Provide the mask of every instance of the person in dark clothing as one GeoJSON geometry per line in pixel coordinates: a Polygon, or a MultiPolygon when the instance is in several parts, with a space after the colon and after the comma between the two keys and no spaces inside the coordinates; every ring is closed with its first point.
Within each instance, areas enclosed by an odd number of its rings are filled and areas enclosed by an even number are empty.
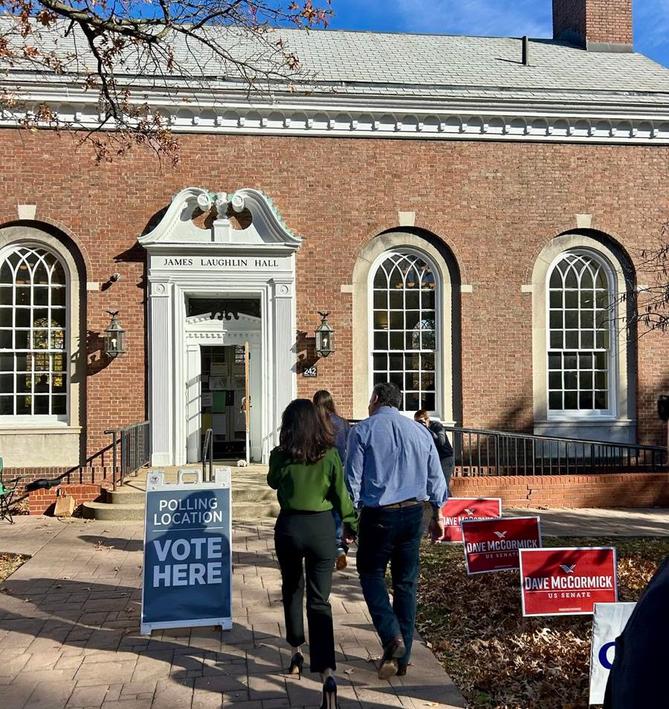
{"type": "MultiPolygon", "coordinates": [[[[326,390],[318,390],[313,397],[313,402],[321,419],[326,427],[329,426],[334,437],[334,443],[344,466],[345,464],[347,443],[350,426],[348,422],[338,415],[332,395],[326,390]]],[[[336,569],[341,570],[346,569],[347,563],[348,546],[343,537],[343,524],[341,518],[335,510],[333,510],[336,528],[337,550],[336,569]]]]}
{"type": "Polygon", "coordinates": [[[323,683],[323,702],[320,709],[337,709],[337,689],[334,673],[336,667],[333,622],[329,599],[335,555],[335,527],[332,510],[336,510],[344,521],[344,535],[352,541],[357,529],[357,516],[345,484],[342,464],[329,431],[323,427],[312,401],[299,399],[290,403],[283,414],[279,446],[272,451],[269,463],[268,484],[277,491],[281,511],[275,527],[275,546],[282,577],[282,597],[285,617],[287,641],[293,650],[289,673],[301,674],[304,659],[300,648],[304,643],[303,599],[306,573],[307,614],[310,642],[311,672],[320,672],[323,683]]]}
{"type": "Polygon", "coordinates": [[[649,709],[667,706],[668,698],[667,670],[669,663],[669,555],[647,586],[628,621],[622,634],[616,639],[614,660],[609,676],[605,694],[604,709],[649,709]]]}
{"type": "Polygon", "coordinates": [[[454,452],[443,425],[437,421],[431,421],[427,410],[421,409],[415,413],[414,418],[417,422],[425,426],[431,434],[438,452],[440,463],[446,482],[450,495],[450,480],[454,470],[454,452]]]}

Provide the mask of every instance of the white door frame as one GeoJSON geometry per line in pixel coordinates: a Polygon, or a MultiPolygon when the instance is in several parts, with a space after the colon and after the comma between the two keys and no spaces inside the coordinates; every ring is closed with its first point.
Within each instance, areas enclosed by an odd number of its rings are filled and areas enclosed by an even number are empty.
{"type": "Polygon", "coordinates": [[[268,198],[254,190],[241,190],[233,195],[214,195],[198,188],[188,188],[177,195],[157,227],[139,240],[149,253],[149,302],[148,306],[150,415],[152,435],[152,466],[182,465],[186,462],[187,442],[187,388],[188,364],[186,314],[186,296],[252,298],[260,299],[261,308],[262,406],[262,461],[267,462],[271,448],[277,445],[282,411],[296,395],[296,353],[295,252],[302,241],[287,229],[268,198]],[[219,215],[210,230],[197,228],[192,221],[193,215],[208,205],[219,215]],[[243,229],[233,229],[226,216],[231,204],[235,211],[250,213],[251,224],[243,229]]]}
{"type": "MultiPolygon", "coordinates": [[[[250,453],[254,461],[263,460],[265,448],[269,445],[266,422],[262,418],[264,408],[261,403],[266,401],[268,394],[265,390],[262,368],[261,324],[263,319],[239,313],[239,319],[225,320],[212,319],[206,316],[194,316],[187,318],[186,335],[186,434],[187,462],[192,463],[201,461],[201,394],[202,390],[201,353],[201,346],[222,347],[249,344],[251,354],[252,382],[255,395],[252,415],[253,421],[250,453]],[[260,418],[256,415],[256,411],[260,411],[260,418]]],[[[221,299],[229,296],[222,294],[221,299]]],[[[231,297],[239,298],[234,293],[231,297]]]]}

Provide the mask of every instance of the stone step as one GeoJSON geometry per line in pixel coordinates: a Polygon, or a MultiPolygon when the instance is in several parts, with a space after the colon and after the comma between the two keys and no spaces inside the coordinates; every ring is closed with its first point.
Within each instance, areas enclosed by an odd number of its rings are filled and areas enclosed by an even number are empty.
{"type": "Polygon", "coordinates": [[[85,518],[103,521],[140,521],[144,519],[144,514],[145,508],[144,504],[134,504],[130,503],[120,504],[111,504],[104,502],[84,502],[82,506],[82,511],[85,518]]]}
{"type": "Polygon", "coordinates": [[[233,523],[239,521],[251,521],[263,518],[277,518],[280,510],[278,502],[258,504],[257,502],[233,502],[233,507],[232,511],[233,517],[233,523]]]}
{"type": "MultiPolygon", "coordinates": [[[[235,486],[233,483],[232,490],[232,497],[233,503],[238,502],[276,502],[276,492],[266,485],[253,485],[235,486]]],[[[115,491],[106,491],[104,501],[110,504],[139,504],[143,505],[145,501],[145,490],[139,486],[133,485],[123,485],[115,491]]]]}
{"type": "MultiPolygon", "coordinates": [[[[267,467],[258,465],[245,468],[232,468],[232,490],[233,520],[252,521],[260,518],[277,517],[279,510],[276,494],[266,483],[267,467]]],[[[143,520],[146,490],[146,477],[150,469],[143,469],[136,474],[127,477],[122,485],[114,491],[105,491],[103,501],[84,503],[83,512],[85,517],[106,521],[122,521],[143,520]]],[[[166,483],[177,483],[177,467],[164,470],[166,483]]],[[[199,468],[199,466],[187,466],[191,468],[199,468]]]]}
{"type": "MultiPolygon", "coordinates": [[[[144,504],[91,502],[84,502],[82,508],[84,517],[101,521],[143,521],[145,509],[144,504]]],[[[279,511],[279,504],[274,502],[259,504],[255,502],[233,502],[233,521],[251,521],[263,518],[277,518],[279,511]]]]}
{"type": "Polygon", "coordinates": [[[144,506],[146,491],[123,485],[115,491],[109,490],[105,492],[105,496],[104,503],[115,505],[127,505],[127,504],[144,506]]]}

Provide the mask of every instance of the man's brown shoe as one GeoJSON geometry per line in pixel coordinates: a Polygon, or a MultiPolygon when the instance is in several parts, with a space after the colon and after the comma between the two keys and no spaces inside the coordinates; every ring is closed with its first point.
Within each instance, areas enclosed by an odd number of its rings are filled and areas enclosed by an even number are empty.
{"type": "Polygon", "coordinates": [[[406,653],[406,648],[402,638],[396,638],[384,647],[384,651],[379,668],[378,673],[379,679],[386,680],[396,675],[399,668],[398,659],[403,657],[406,653]]]}
{"type": "Polygon", "coordinates": [[[336,569],[339,571],[343,570],[347,568],[347,557],[346,553],[342,553],[338,554],[336,561],[336,569]]]}
{"type": "Polygon", "coordinates": [[[387,680],[394,676],[398,674],[398,663],[396,659],[390,659],[388,660],[382,660],[381,664],[378,671],[378,678],[382,680],[387,680]]]}

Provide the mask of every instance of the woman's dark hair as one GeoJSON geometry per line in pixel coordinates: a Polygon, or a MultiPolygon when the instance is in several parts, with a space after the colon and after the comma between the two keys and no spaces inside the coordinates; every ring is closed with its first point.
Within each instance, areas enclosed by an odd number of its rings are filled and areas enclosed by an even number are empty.
{"type": "Polygon", "coordinates": [[[279,443],[279,447],[294,461],[308,463],[313,463],[322,458],[326,451],[335,445],[330,427],[324,426],[313,403],[306,399],[296,399],[289,404],[283,412],[279,443]]]}
{"type": "Polygon", "coordinates": [[[317,408],[322,409],[329,414],[338,415],[333,398],[330,392],[326,390],[319,390],[314,395],[312,401],[317,408]]]}

